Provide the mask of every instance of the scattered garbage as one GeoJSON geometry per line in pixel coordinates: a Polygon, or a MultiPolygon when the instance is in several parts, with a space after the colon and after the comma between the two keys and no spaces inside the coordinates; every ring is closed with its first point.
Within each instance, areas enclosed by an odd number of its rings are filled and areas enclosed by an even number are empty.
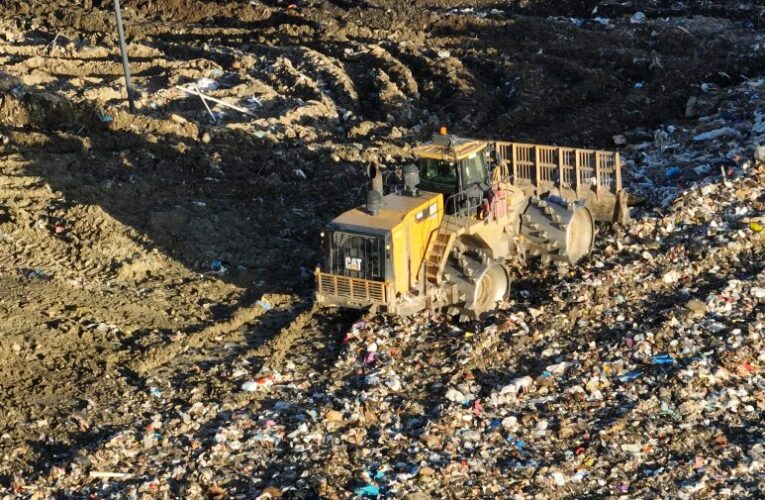
{"type": "Polygon", "coordinates": [[[363,487],[358,488],[354,491],[355,495],[363,497],[377,497],[380,493],[379,487],[372,485],[368,485],[363,487]]]}
{"type": "Polygon", "coordinates": [[[675,166],[674,166],[667,168],[665,171],[665,176],[668,180],[669,179],[673,178],[680,174],[682,171],[679,167],[675,166]]]}
{"type": "MultiPolygon", "coordinates": [[[[241,398],[255,398],[259,404],[223,413],[211,430],[197,431],[170,407],[142,438],[131,459],[113,457],[109,465],[122,467],[163,454],[172,455],[180,442],[198,441],[210,465],[210,479],[225,485],[230,463],[246,464],[263,487],[273,478],[257,466],[280,456],[280,470],[296,472],[279,484],[363,498],[415,495],[417,491],[438,492],[444,481],[466,482],[478,477],[486,495],[500,495],[512,475],[515,487],[545,496],[583,494],[648,496],[689,490],[689,476],[714,463],[720,478],[734,479],[730,468],[718,467],[725,459],[747,469],[763,459],[752,445],[730,441],[725,430],[759,414],[764,359],[759,339],[762,325],[756,311],[765,299],[765,273],[754,274],[746,252],[758,251],[764,214],[765,167],[742,166],[755,152],[739,133],[713,131],[742,128],[743,115],[728,119],[722,110],[732,107],[756,108],[763,84],[751,82],[722,93],[719,108],[700,118],[698,127],[664,126],[647,145],[630,144],[633,131],[626,131],[623,157],[636,195],[648,200],[650,209],[636,207],[630,227],[605,239],[575,278],[551,279],[543,290],[548,304],[587,303],[599,293],[597,312],[584,307],[553,309],[536,301],[533,287],[519,290],[488,317],[465,325],[427,311],[405,318],[367,315],[337,333],[334,358],[321,373],[294,369],[306,360],[292,353],[288,358],[296,364],[279,375],[267,371],[254,376],[248,363],[223,373],[241,398]],[[356,451],[350,460],[337,452],[347,445],[356,451]]],[[[330,333],[308,349],[318,357],[332,351],[330,333]]],[[[696,483],[697,493],[710,495],[727,482],[696,483]]],[[[188,412],[190,423],[205,411],[207,403],[198,402],[188,412]]],[[[153,477],[170,477],[173,466],[164,464],[153,477]]],[[[173,399],[165,388],[154,404],[173,399]]],[[[268,311],[273,304],[262,298],[256,305],[268,311]]],[[[100,451],[119,449],[116,441],[100,451]]]]}
{"type": "Polygon", "coordinates": [[[674,359],[671,355],[667,354],[660,354],[662,355],[657,355],[652,358],[653,363],[657,365],[664,365],[676,363],[674,359]]]}
{"type": "Polygon", "coordinates": [[[212,274],[223,275],[227,274],[229,269],[227,265],[225,265],[223,261],[219,259],[216,259],[210,262],[210,271],[212,274]]]}
{"type": "MultiPolygon", "coordinates": [[[[758,144],[755,149],[755,159],[758,161],[765,161],[765,145],[758,144]]],[[[756,125],[753,130],[760,133],[765,133],[765,119],[756,125]]]]}
{"type": "Polygon", "coordinates": [[[269,311],[273,309],[273,305],[268,301],[264,299],[259,299],[255,304],[265,311],[269,311]]]}
{"type": "Polygon", "coordinates": [[[214,79],[203,77],[196,81],[195,85],[199,90],[204,91],[213,91],[218,89],[219,85],[214,79]]]}
{"type": "Polygon", "coordinates": [[[249,392],[253,392],[258,390],[260,386],[255,382],[253,381],[249,381],[242,384],[242,390],[249,392]]]}
{"type": "Polygon", "coordinates": [[[51,280],[53,276],[45,270],[37,269],[19,269],[20,273],[24,276],[29,279],[36,280],[47,281],[51,280]]]}
{"type": "MultiPolygon", "coordinates": [[[[206,147],[184,155],[187,197],[168,201],[143,229],[165,245],[155,262],[132,257],[142,248],[106,249],[108,275],[87,272],[79,283],[54,264],[69,254],[89,258],[84,244],[74,248],[55,234],[79,236],[98,229],[71,199],[70,218],[54,218],[63,202],[50,203],[39,184],[23,180],[36,199],[27,204],[10,189],[18,224],[4,224],[0,237],[14,253],[27,248],[28,263],[9,258],[10,280],[57,278],[53,283],[23,282],[18,297],[46,305],[33,319],[43,335],[6,334],[5,374],[18,373],[23,390],[66,373],[68,359],[47,353],[39,347],[73,332],[75,349],[96,345],[96,364],[72,370],[88,384],[109,378],[125,395],[89,388],[62,417],[26,418],[22,412],[40,401],[8,402],[5,413],[31,432],[23,439],[4,433],[1,497],[332,498],[401,498],[758,497],[765,463],[762,420],[765,355],[762,344],[765,277],[762,271],[765,204],[765,152],[765,83],[734,71],[728,87],[697,81],[682,87],[694,95],[683,122],[647,131],[637,100],[660,95],[660,69],[631,41],[626,59],[629,97],[618,102],[640,127],[598,133],[592,140],[612,141],[620,149],[634,222],[608,230],[581,267],[567,270],[540,268],[513,270],[517,284],[495,312],[463,324],[445,314],[421,313],[403,319],[353,310],[304,313],[272,290],[238,316],[226,307],[250,296],[247,287],[270,288],[274,254],[319,230],[318,225],[289,232],[316,212],[320,198],[302,197],[294,208],[289,191],[325,181],[324,170],[341,186],[354,185],[340,173],[385,155],[332,143],[363,119],[377,85],[403,105],[409,101],[442,104],[425,80],[422,99],[396,55],[426,66],[432,58],[447,95],[463,96],[449,75],[461,82],[478,66],[454,43],[421,52],[413,37],[401,37],[373,46],[354,42],[341,63],[354,69],[346,81],[333,76],[336,60],[306,47],[220,50],[211,39],[185,55],[215,54],[216,66],[233,59],[245,69],[228,99],[269,118],[250,125],[247,114],[223,126],[196,122],[207,105],[227,107],[194,91],[194,101],[174,106],[173,130],[192,130],[173,139],[174,147],[206,147]],[[232,226],[227,196],[196,190],[194,171],[213,169],[215,151],[248,164],[245,173],[226,170],[228,178],[252,182],[245,216],[232,226]],[[230,261],[252,263],[236,285],[187,272],[170,261],[188,240],[180,238],[200,222],[215,235],[214,247],[193,255],[191,270],[225,274],[230,261]],[[79,306],[79,295],[105,295],[111,305],[138,294],[162,313],[146,328],[122,329],[121,311],[79,306]],[[252,261],[235,257],[228,239],[271,217],[282,223],[252,261]],[[310,98],[329,99],[333,93],[352,108],[303,116],[310,98]],[[378,49],[390,86],[362,68],[378,49]],[[162,287],[149,270],[172,268],[172,287],[162,287]],[[33,243],[35,239],[59,246],[49,260],[33,243]],[[282,98],[295,118],[293,126],[280,122],[282,98]],[[62,294],[61,302],[45,304],[40,288],[62,294]],[[162,297],[191,296],[184,310],[162,297]],[[209,326],[209,303],[226,312],[209,326]],[[149,376],[137,368],[148,362],[164,363],[149,376]],[[16,473],[27,463],[48,464],[33,473],[16,473]],[[316,145],[315,165],[297,157],[316,145]],[[141,270],[140,286],[132,287],[125,280],[141,270]],[[277,213],[260,197],[279,200],[277,213]],[[280,68],[270,64],[282,55],[290,60],[280,68]],[[276,163],[267,153],[272,149],[285,155],[276,163]],[[204,323],[191,321],[197,305],[204,323]]],[[[633,32],[657,30],[650,47],[700,50],[718,44],[726,54],[737,46],[722,35],[702,37],[688,26],[717,20],[660,18],[644,4],[610,2],[600,14],[613,20],[566,18],[554,31],[566,37],[589,27],[602,33],[614,23],[633,32]]],[[[141,193],[173,170],[155,127],[164,121],[142,117],[138,131],[161,142],[134,149],[146,155],[150,169],[116,173],[108,194],[95,191],[102,179],[93,176],[86,200],[122,191],[141,193]]],[[[384,116],[397,110],[381,100],[381,116],[362,132],[381,150],[393,149],[388,137],[425,133],[384,116]]],[[[94,126],[77,133],[68,121],[61,137],[78,139],[66,162],[85,156],[90,180],[103,142],[94,126]]],[[[470,92],[504,78],[511,60],[482,70],[470,92]]],[[[313,256],[295,250],[288,273],[310,277],[313,256]]],[[[501,111],[512,115],[530,94],[518,65],[518,96],[501,111]]],[[[522,56],[548,66],[558,55],[522,44],[522,56]]],[[[498,20],[449,20],[469,32],[500,26],[498,20]]],[[[66,195],[70,163],[51,162],[60,171],[49,180],[66,195]]],[[[283,34],[291,44],[314,27],[298,23],[283,34]]],[[[209,62],[200,60],[181,69],[194,80],[209,62]]],[[[131,126],[126,113],[115,106],[116,128],[131,126]]],[[[664,56],[664,71],[676,73],[683,63],[664,56]]],[[[298,280],[286,294],[304,294],[308,283],[298,280]]],[[[4,303],[6,314],[23,302],[15,298],[4,303]]],[[[68,396],[60,396],[47,406],[63,407],[68,396]]],[[[45,82],[42,66],[30,77],[45,82]]],[[[114,235],[118,220],[102,224],[114,235]]],[[[204,69],[215,85],[225,80],[204,69]]],[[[169,82],[177,81],[173,67],[167,67],[169,82]]],[[[533,26],[520,15],[514,24],[533,26]]],[[[457,115],[464,103],[443,113],[457,115]]],[[[163,47],[142,47],[150,55],[163,47]]],[[[482,108],[480,121],[492,122],[482,108]]]]}
{"type": "Polygon", "coordinates": [[[617,379],[621,382],[629,382],[638,379],[642,374],[641,372],[633,370],[617,377],[617,379]]]}
{"type": "Polygon", "coordinates": [[[645,22],[646,20],[646,15],[642,12],[635,12],[630,18],[630,23],[633,24],[641,24],[645,22]]]}
{"type": "Polygon", "coordinates": [[[241,390],[248,392],[255,392],[268,387],[272,386],[274,382],[273,376],[263,376],[254,381],[250,381],[244,382],[241,386],[241,390]]]}
{"type": "Polygon", "coordinates": [[[697,142],[712,140],[721,138],[726,137],[734,137],[738,135],[738,131],[731,127],[724,127],[722,128],[702,133],[697,135],[693,137],[693,140],[697,142]]]}

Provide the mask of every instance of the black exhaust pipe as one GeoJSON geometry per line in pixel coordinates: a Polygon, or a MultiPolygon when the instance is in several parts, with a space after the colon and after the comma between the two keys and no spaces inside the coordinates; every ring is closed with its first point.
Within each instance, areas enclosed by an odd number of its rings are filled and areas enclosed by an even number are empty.
{"type": "Polygon", "coordinates": [[[377,215],[382,206],[383,198],[383,181],[382,174],[376,166],[370,165],[368,168],[368,175],[370,180],[369,185],[369,190],[367,194],[366,210],[372,215],[377,215]]]}

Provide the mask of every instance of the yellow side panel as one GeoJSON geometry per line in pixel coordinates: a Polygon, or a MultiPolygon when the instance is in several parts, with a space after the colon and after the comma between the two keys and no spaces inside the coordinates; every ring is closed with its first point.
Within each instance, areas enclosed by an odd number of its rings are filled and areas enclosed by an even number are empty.
{"type": "Polygon", "coordinates": [[[406,221],[409,234],[409,248],[411,268],[411,272],[409,278],[409,286],[412,287],[417,283],[417,275],[424,260],[431,234],[437,230],[443,216],[443,196],[438,197],[423,205],[408,215],[406,221]],[[418,220],[416,215],[424,211],[425,215],[418,220]]]}
{"type": "Polygon", "coordinates": [[[407,225],[401,224],[392,230],[392,261],[394,277],[394,285],[396,293],[403,293],[409,290],[409,254],[407,232],[407,225]]]}
{"type": "Polygon", "coordinates": [[[392,252],[395,293],[405,293],[417,285],[417,277],[424,259],[431,234],[439,228],[443,215],[443,195],[431,196],[405,215],[401,223],[394,227],[391,232],[392,240],[392,252]]]}

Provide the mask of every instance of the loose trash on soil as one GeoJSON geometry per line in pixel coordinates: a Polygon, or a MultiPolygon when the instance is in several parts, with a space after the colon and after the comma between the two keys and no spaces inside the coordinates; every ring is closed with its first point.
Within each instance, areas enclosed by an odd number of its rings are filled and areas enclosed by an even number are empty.
{"type": "Polygon", "coordinates": [[[0,313],[0,457],[0,498],[36,498],[493,498],[758,498],[765,480],[765,343],[765,152],[765,71],[761,6],[755,2],[586,2],[439,3],[427,9],[411,3],[336,4],[124,0],[135,81],[142,92],[139,114],[128,114],[114,49],[112,12],[91,2],[31,0],[0,4],[0,313]],[[359,204],[368,164],[393,172],[411,160],[410,148],[444,123],[468,136],[503,136],[583,147],[619,148],[632,221],[612,228],[600,227],[593,254],[575,269],[513,268],[512,291],[493,313],[465,322],[427,311],[406,317],[313,307],[311,273],[321,255],[318,233],[334,215],[359,204]]]}

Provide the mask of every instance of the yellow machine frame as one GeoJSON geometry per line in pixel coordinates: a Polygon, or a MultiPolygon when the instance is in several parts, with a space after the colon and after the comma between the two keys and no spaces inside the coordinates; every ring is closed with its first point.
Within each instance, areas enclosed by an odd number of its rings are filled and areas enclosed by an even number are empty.
{"type": "MultiPolygon", "coordinates": [[[[587,219],[614,221],[624,216],[626,194],[622,189],[621,167],[619,153],[573,148],[504,142],[490,142],[448,136],[413,148],[414,157],[450,161],[458,161],[490,149],[494,151],[493,189],[502,195],[493,201],[487,217],[444,214],[446,201],[441,193],[419,192],[414,196],[396,192],[383,197],[379,211],[371,212],[362,207],[348,211],[335,219],[331,224],[340,230],[344,227],[390,233],[390,245],[385,249],[393,270],[382,282],[332,274],[316,269],[316,299],[318,303],[359,307],[384,307],[388,312],[405,314],[429,307],[447,306],[465,300],[466,280],[475,283],[476,279],[470,276],[470,265],[482,263],[484,269],[501,264],[515,252],[511,247],[525,238],[521,233],[521,223],[532,219],[529,210],[545,214],[555,224],[561,217],[538,196],[551,192],[568,204],[568,210],[585,210],[587,219]],[[466,244],[475,259],[462,268],[462,276],[447,275],[446,266],[451,250],[464,251],[466,244]]],[[[540,232],[531,221],[526,232],[540,232]]],[[[547,241],[547,249],[556,248],[559,242],[547,241]]],[[[525,248],[533,252],[546,250],[532,245],[525,248]]],[[[500,272],[494,272],[494,279],[502,279],[500,272]]]]}

